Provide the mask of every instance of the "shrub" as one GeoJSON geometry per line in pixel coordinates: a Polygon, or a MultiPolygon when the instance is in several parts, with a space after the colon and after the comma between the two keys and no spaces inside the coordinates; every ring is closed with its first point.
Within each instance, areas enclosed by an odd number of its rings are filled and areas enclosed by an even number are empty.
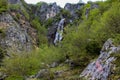
{"type": "Polygon", "coordinates": [[[32,52],[26,53],[28,52],[20,53],[22,54],[14,53],[12,54],[11,57],[4,58],[3,63],[2,69],[8,76],[7,80],[12,79],[10,80],[14,79],[13,80],[17,79],[17,80],[21,79],[20,80],[24,78],[25,77],[36,74],[39,70],[43,68],[47,68],[48,66],[46,65],[51,64],[54,62],[60,62],[64,60],[64,55],[58,51],[60,50],[55,47],[47,47],[47,46],[43,48],[42,49],[38,49],[32,52]]]}
{"type": "Polygon", "coordinates": [[[62,9],[61,12],[61,13],[64,18],[68,18],[68,19],[72,17],[69,11],[67,10],[62,9]]]}
{"type": "Polygon", "coordinates": [[[54,20],[52,19],[54,18],[50,18],[46,21],[45,22],[45,27],[47,28],[51,26],[52,26],[54,20]]]}
{"type": "Polygon", "coordinates": [[[108,12],[107,10],[106,14],[105,12],[102,19],[103,23],[103,25],[105,28],[106,32],[110,34],[110,35],[118,33],[120,33],[120,15],[119,17],[120,13],[120,9],[119,6],[120,8],[120,3],[116,2],[115,1],[112,5],[112,6],[108,12]]]}
{"type": "Polygon", "coordinates": [[[0,36],[4,38],[6,34],[5,35],[5,31],[2,29],[0,29],[0,36]]]}
{"type": "Polygon", "coordinates": [[[40,23],[39,19],[36,18],[32,20],[31,23],[34,28],[38,30],[38,45],[47,44],[46,29],[46,28],[40,24],[40,23]]]}
{"type": "Polygon", "coordinates": [[[19,10],[21,10],[21,6],[17,4],[9,4],[8,7],[9,9],[14,11],[19,10]]]}
{"type": "MultiPolygon", "coordinates": [[[[1,63],[3,58],[4,58],[6,52],[0,45],[0,61],[1,63]]],[[[1,64],[0,63],[0,65],[1,65],[1,64]]]]}
{"type": "Polygon", "coordinates": [[[8,7],[8,5],[7,0],[0,0],[0,13],[7,11],[8,7]]]}

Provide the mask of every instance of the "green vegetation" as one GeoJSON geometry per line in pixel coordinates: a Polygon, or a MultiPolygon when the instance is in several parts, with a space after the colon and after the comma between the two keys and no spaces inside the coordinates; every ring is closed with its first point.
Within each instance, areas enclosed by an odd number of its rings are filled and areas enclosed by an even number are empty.
{"type": "Polygon", "coordinates": [[[4,38],[5,36],[6,35],[4,30],[2,29],[0,29],[0,37],[4,38]]]}
{"type": "Polygon", "coordinates": [[[38,33],[38,45],[43,45],[47,44],[46,32],[46,28],[40,24],[40,22],[38,18],[36,18],[32,20],[31,23],[34,28],[37,29],[38,33]]]}
{"type": "Polygon", "coordinates": [[[1,65],[4,65],[1,70],[5,72],[8,76],[9,75],[7,79],[8,80],[16,80],[16,79],[18,80],[20,77],[20,80],[24,78],[26,75],[26,77],[32,75],[36,74],[39,70],[43,68],[47,68],[48,67],[47,64],[51,64],[52,62],[57,61],[59,62],[64,60],[64,57],[62,53],[59,53],[59,50],[54,47],[50,47],[52,48],[50,49],[47,47],[42,48],[44,49],[39,49],[30,53],[25,53],[27,52],[19,54],[13,53],[10,58],[6,58],[3,60],[3,64],[1,65]],[[54,50],[54,54],[53,52],[54,50]]]}
{"type": "Polygon", "coordinates": [[[113,68],[111,70],[113,74],[111,74],[109,78],[115,80],[119,79],[120,77],[120,66],[119,62],[120,58],[120,51],[115,54],[110,55],[113,56],[117,58],[113,63],[115,64],[113,68]]]}
{"type": "Polygon", "coordinates": [[[8,7],[8,5],[7,0],[0,0],[0,13],[5,12],[7,11],[8,7]]]}
{"type": "MultiPolygon", "coordinates": [[[[56,21],[60,19],[59,14],[54,18],[56,19],[52,18],[47,20],[44,26],[41,24],[38,18],[32,18],[31,20],[31,24],[34,28],[38,30],[38,45],[39,47],[35,51],[26,53],[26,52],[19,54],[13,53],[13,55],[9,58],[7,58],[3,59],[3,63],[1,69],[4,72],[8,75],[7,80],[22,80],[24,77],[36,74],[39,70],[40,69],[44,68],[48,68],[47,64],[51,64],[54,62],[62,63],[63,62],[68,58],[73,61],[76,65],[75,67],[74,65],[74,69],[81,70],[78,72],[76,72],[76,74],[80,74],[81,72],[88,64],[94,58],[98,57],[100,49],[101,49],[104,42],[109,38],[114,38],[114,41],[116,45],[119,45],[120,43],[120,5],[119,0],[108,0],[104,2],[94,2],[100,6],[98,8],[90,9],[89,14],[87,19],[85,15],[86,9],[91,7],[92,2],[87,3],[81,10],[76,11],[79,15],[79,19],[74,21],[76,22],[72,24],[68,24],[65,28],[65,32],[63,41],[61,42],[59,46],[49,46],[48,48],[47,42],[46,33],[48,26],[51,26],[53,21],[56,21]],[[77,22],[77,26],[76,24],[77,22]]],[[[51,69],[51,77],[53,77],[53,72],[59,70],[63,69],[67,69],[71,68],[67,65],[61,67],[59,66],[53,69],[51,69]]],[[[69,19],[71,16],[69,12],[65,10],[61,10],[63,11],[61,12],[64,17],[69,19]]],[[[23,10],[22,10],[25,16],[29,19],[29,15],[25,9],[23,10]]],[[[120,74],[120,73],[116,73],[115,76],[112,76],[115,80],[119,78],[120,74]]],[[[120,72],[120,68],[118,67],[116,69],[117,71],[115,72],[120,72]]],[[[116,55],[118,61],[120,56],[120,55],[116,55]]],[[[38,3],[37,6],[41,6],[42,3],[38,3]]],[[[114,62],[118,65],[116,66],[120,66],[118,62],[114,62]]],[[[14,9],[11,5],[10,9],[13,9],[14,11],[14,9]]],[[[18,19],[20,16],[21,15],[17,15],[18,19]]],[[[16,7],[15,10],[18,9],[20,9],[16,7]]],[[[1,31],[0,31],[1,34],[3,32],[1,31]]],[[[75,77],[77,76],[73,76],[71,77],[75,77]]]]}
{"type": "Polygon", "coordinates": [[[20,10],[21,8],[21,6],[17,4],[9,4],[8,7],[9,9],[15,11],[16,10],[20,10]]]}

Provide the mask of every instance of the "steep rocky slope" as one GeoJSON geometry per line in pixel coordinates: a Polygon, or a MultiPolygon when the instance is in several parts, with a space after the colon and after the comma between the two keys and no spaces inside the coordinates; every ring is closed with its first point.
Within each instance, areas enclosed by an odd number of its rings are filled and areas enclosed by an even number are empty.
{"type": "MultiPolygon", "coordinates": [[[[119,44],[119,20],[120,22],[118,7],[118,6],[114,4],[113,11],[111,5],[110,0],[106,1],[106,3],[102,2],[90,2],[86,4],[82,3],[73,4],[67,3],[64,8],[60,7],[55,3],[48,4],[44,2],[40,2],[35,5],[25,3],[24,0],[6,0],[4,4],[0,3],[0,59],[0,79],[11,80],[39,80],[85,80],[83,79],[90,80],[112,80],[111,75],[117,75],[113,71],[114,69],[118,69],[117,73],[119,70],[119,66],[116,68],[115,63],[120,57],[114,57],[114,55],[118,54],[120,49],[119,44]],[[5,55],[10,56],[4,58],[5,55]],[[115,12],[116,13],[110,14],[111,12],[115,12]],[[112,40],[107,38],[114,38],[112,40]],[[22,54],[15,54],[20,53],[22,54]]],[[[117,78],[114,79],[119,79],[119,73],[118,72],[117,78]]]]}
{"type": "Polygon", "coordinates": [[[117,47],[113,45],[113,41],[110,39],[109,39],[104,43],[103,47],[100,52],[100,56],[97,58],[98,59],[94,61],[89,64],[81,74],[80,77],[84,77],[89,80],[97,80],[95,79],[100,80],[98,79],[103,80],[108,80],[110,74],[111,75],[112,73],[114,72],[112,72],[115,67],[115,64],[112,63],[116,60],[116,57],[111,56],[111,54],[117,54],[117,53],[120,49],[119,45],[118,47],[117,47]]]}
{"type": "MultiPolygon", "coordinates": [[[[2,38],[0,40],[1,47],[6,49],[8,51],[12,50],[16,52],[16,51],[18,52],[25,51],[29,51],[34,48],[32,47],[35,46],[37,41],[36,42],[37,32],[30,24],[30,23],[25,16],[22,11],[23,10],[9,10],[6,12],[4,12],[0,14],[0,28],[2,32],[1,31],[2,36],[1,36],[2,38]]],[[[24,7],[23,7],[21,2],[19,1],[9,0],[9,5],[15,5],[13,4],[21,5],[21,6],[24,10],[24,7]]],[[[8,54],[9,56],[9,53],[8,54]]]]}

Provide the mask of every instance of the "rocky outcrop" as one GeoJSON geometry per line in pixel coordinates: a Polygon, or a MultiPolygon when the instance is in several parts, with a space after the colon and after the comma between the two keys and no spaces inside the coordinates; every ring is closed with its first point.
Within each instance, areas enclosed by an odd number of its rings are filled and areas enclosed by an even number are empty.
{"type": "Polygon", "coordinates": [[[31,34],[35,34],[36,36],[35,31],[35,30],[31,28],[29,23],[26,21],[25,22],[23,18],[22,20],[20,18],[19,22],[21,20],[21,23],[18,23],[18,22],[14,20],[13,15],[11,15],[7,13],[4,13],[0,15],[0,28],[4,33],[4,37],[0,39],[0,44],[2,47],[7,49],[8,53],[8,56],[10,52],[9,51],[11,50],[19,52],[22,51],[30,51],[32,49],[34,40],[32,40],[32,36],[34,36],[31,34]],[[31,32],[30,34],[28,33],[31,32]]]}
{"type": "Polygon", "coordinates": [[[48,19],[54,17],[60,12],[61,8],[59,6],[58,7],[56,3],[49,4],[45,3],[42,3],[41,5],[37,7],[37,9],[35,13],[35,16],[39,17],[41,21],[47,20],[48,19]]]}
{"type": "Polygon", "coordinates": [[[69,11],[74,18],[78,18],[78,15],[76,14],[76,10],[80,10],[84,5],[84,3],[80,3],[76,4],[67,3],[64,8],[65,10],[69,11]]]}
{"type": "Polygon", "coordinates": [[[94,61],[89,64],[86,68],[81,74],[80,77],[83,77],[87,79],[88,80],[108,80],[109,75],[111,74],[111,70],[114,66],[115,65],[111,63],[117,59],[114,57],[109,56],[112,54],[114,54],[118,51],[120,50],[120,47],[115,47],[113,44],[112,40],[110,39],[108,39],[103,46],[103,47],[100,53],[101,53],[97,60],[94,61]]]}

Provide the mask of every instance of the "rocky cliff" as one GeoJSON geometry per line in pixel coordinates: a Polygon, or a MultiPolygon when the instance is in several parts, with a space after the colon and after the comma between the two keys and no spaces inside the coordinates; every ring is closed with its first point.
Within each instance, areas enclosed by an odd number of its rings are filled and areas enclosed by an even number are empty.
{"type": "MultiPolygon", "coordinates": [[[[9,51],[21,52],[22,51],[29,51],[33,49],[33,46],[37,45],[36,44],[37,31],[32,27],[30,23],[25,16],[22,11],[22,10],[9,10],[6,12],[4,12],[0,14],[0,26],[1,34],[0,43],[1,47],[6,49],[8,52],[8,56],[10,52],[9,51]]],[[[24,6],[22,6],[20,1],[18,0],[10,0],[8,1],[9,5],[13,5],[16,4],[21,6],[22,8],[23,9],[24,9],[24,6]]]]}
{"type": "Polygon", "coordinates": [[[61,8],[59,6],[58,7],[56,3],[49,4],[42,2],[40,4],[39,2],[37,8],[35,12],[35,16],[39,17],[40,20],[43,21],[48,19],[51,18],[55,17],[58,13],[60,13],[61,8]]]}

